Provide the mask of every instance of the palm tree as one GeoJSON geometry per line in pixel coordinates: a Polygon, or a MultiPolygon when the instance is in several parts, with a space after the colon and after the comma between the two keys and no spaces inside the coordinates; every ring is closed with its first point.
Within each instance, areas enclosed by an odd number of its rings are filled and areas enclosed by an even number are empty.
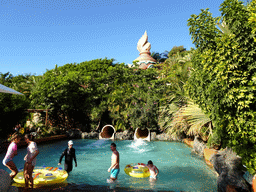
{"type": "MultiPolygon", "coordinates": [[[[184,58],[178,53],[172,57],[167,59],[162,65],[162,69],[160,72],[160,76],[164,77],[162,78],[163,82],[167,85],[167,90],[165,99],[162,101],[162,105],[159,109],[159,125],[162,130],[167,130],[171,129],[172,125],[172,122],[175,115],[183,106],[187,104],[188,99],[185,92],[184,87],[185,84],[188,79],[189,75],[189,70],[188,70],[191,65],[190,59],[184,58]]],[[[179,121],[180,125],[181,125],[183,121],[181,121],[183,120],[179,121]]]]}
{"type": "Polygon", "coordinates": [[[171,91],[168,94],[164,103],[159,110],[160,113],[159,118],[159,126],[164,132],[165,130],[170,134],[178,136],[184,133],[188,136],[194,136],[198,135],[202,138],[206,140],[212,133],[212,123],[210,118],[187,96],[185,91],[184,86],[189,77],[190,73],[191,65],[191,59],[193,55],[193,49],[183,56],[183,57],[178,53],[172,57],[167,59],[163,65],[163,70],[169,71],[164,77],[164,81],[168,82],[169,87],[171,91]]]}
{"type": "Polygon", "coordinates": [[[212,122],[210,118],[200,109],[198,105],[197,105],[191,101],[189,101],[187,105],[185,105],[175,112],[172,109],[172,121],[168,123],[168,133],[174,135],[180,135],[184,133],[188,136],[199,136],[204,140],[206,141],[211,134],[212,136],[212,122]]]}

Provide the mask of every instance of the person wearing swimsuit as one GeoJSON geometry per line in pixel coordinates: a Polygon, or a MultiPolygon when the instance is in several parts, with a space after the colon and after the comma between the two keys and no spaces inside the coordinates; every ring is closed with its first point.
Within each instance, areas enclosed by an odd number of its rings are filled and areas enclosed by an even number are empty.
{"type": "Polygon", "coordinates": [[[152,179],[156,179],[159,172],[158,168],[154,165],[153,166],[153,162],[150,160],[149,159],[147,166],[150,172],[150,178],[152,179]]]}
{"type": "Polygon", "coordinates": [[[68,143],[68,147],[69,148],[65,149],[60,158],[59,161],[58,165],[60,165],[63,157],[65,156],[65,161],[64,168],[68,173],[72,171],[73,167],[73,158],[75,162],[75,167],[77,167],[77,163],[76,158],[75,149],[71,146],[73,146],[73,142],[71,139],[68,143]]]}
{"type": "Polygon", "coordinates": [[[26,141],[28,145],[27,149],[27,153],[25,157],[24,158],[25,162],[24,169],[25,187],[25,189],[27,189],[30,181],[31,188],[33,189],[33,179],[32,175],[34,168],[36,164],[36,158],[39,153],[39,151],[37,147],[37,145],[34,141],[34,135],[30,134],[26,134],[28,135],[25,135],[25,141],[26,141]]]}
{"type": "Polygon", "coordinates": [[[13,157],[17,155],[17,145],[20,141],[21,137],[16,133],[15,132],[12,136],[11,142],[9,146],[6,154],[5,157],[2,162],[3,164],[4,165],[9,168],[12,172],[10,175],[11,179],[12,179],[17,175],[18,171],[17,167],[16,166],[13,161],[13,157]]]}
{"type": "Polygon", "coordinates": [[[112,182],[116,180],[118,175],[120,171],[119,164],[119,153],[116,149],[116,145],[115,143],[111,143],[111,146],[110,146],[112,153],[113,151],[111,158],[111,165],[109,169],[108,168],[108,172],[111,172],[110,179],[111,180],[107,180],[111,182],[112,182]]]}

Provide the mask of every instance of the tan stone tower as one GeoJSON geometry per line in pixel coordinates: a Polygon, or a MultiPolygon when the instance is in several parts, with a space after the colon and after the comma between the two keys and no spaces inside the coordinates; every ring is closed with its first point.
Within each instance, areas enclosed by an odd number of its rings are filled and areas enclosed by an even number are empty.
{"type": "Polygon", "coordinates": [[[150,48],[151,50],[151,45],[148,41],[148,36],[146,30],[144,34],[141,38],[140,38],[137,44],[137,49],[140,53],[140,56],[133,61],[138,61],[139,67],[145,69],[151,66],[156,63],[156,61],[155,59],[151,57],[150,48]]]}

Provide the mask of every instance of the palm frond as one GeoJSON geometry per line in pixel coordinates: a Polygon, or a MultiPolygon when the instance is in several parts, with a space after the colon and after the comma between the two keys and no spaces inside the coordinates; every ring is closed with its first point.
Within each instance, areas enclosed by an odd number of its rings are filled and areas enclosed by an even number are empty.
{"type": "Polygon", "coordinates": [[[218,21],[217,24],[217,25],[221,30],[223,34],[232,34],[230,30],[229,31],[229,27],[224,20],[222,22],[218,21]]]}
{"type": "Polygon", "coordinates": [[[205,131],[209,131],[210,135],[212,133],[211,126],[209,126],[209,122],[211,122],[211,120],[199,107],[199,106],[191,101],[189,101],[187,106],[183,108],[182,114],[188,123],[190,127],[187,132],[188,135],[197,135],[201,133],[202,129],[202,127],[207,126],[207,130],[205,131]]]}
{"type": "Polygon", "coordinates": [[[197,105],[191,101],[189,101],[188,104],[180,108],[174,113],[172,113],[172,121],[168,123],[168,128],[167,132],[170,134],[175,135],[179,135],[183,133],[190,136],[194,136],[199,135],[204,136],[208,136],[212,134],[211,119],[200,109],[198,105],[197,105]]]}

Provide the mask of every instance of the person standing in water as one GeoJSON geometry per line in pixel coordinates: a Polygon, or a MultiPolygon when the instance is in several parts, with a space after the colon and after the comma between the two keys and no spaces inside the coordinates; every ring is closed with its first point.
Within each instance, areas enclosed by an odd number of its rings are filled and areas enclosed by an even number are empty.
{"type": "Polygon", "coordinates": [[[120,171],[119,164],[119,153],[116,149],[116,145],[115,143],[111,143],[111,144],[110,148],[113,153],[112,152],[111,161],[111,165],[109,169],[108,168],[108,172],[111,172],[110,176],[110,180],[108,181],[112,182],[116,180],[118,175],[120,171]]]}
{"type": "Polygon", "coordinates": [[[17,145],[20,141],[21,137],[16,133],[15,132],[12,136],[10,145],[9,146],[6,154],[5,157],[2,162],[3,164],[4,165],[9,168],[12,172],[10,175],[11,179],[12,179],[17,175],[18,171],[17,167],[16,166],[13,161],[13,157],[17,155],[17,145]]]}
{"type": "Polygon", "coordinates": [[[37,147],[37,145],[34,141],[34,137],[36,137],[32,134],[28,134],[24,136],[26,142],[28,143],[27,152],[26,156],[24,158],[25,162],[24,169],[25,187],[27,189],[30,181],[31,187],[33,190],[33,176],[32,176],[34,168],[36,164],[36,158],[39,153],[39,151],[37,147]]]}
{"type": "Polygon", "coordinates": [[[149,159],[147,166],[150,172],[150,178],[152,179],[156,179],[159,172],[158,168],[154,165],[153,166],[153,162],[150,160],[149,159]]]}
{"type": "Polygon", "coordinates": [[[65,161],[64,168],[68,173],[72,171],[73,167],[73,158],[75,162],[75,167],[77,167],[77,163],[76,158],[75,149],[73,147],[73,142],[71,139],[68,143],[68,148],[65,149],[60,158],[59,161],[58,165],[61,165],[62,158],[65,156],[65,161]]]}

